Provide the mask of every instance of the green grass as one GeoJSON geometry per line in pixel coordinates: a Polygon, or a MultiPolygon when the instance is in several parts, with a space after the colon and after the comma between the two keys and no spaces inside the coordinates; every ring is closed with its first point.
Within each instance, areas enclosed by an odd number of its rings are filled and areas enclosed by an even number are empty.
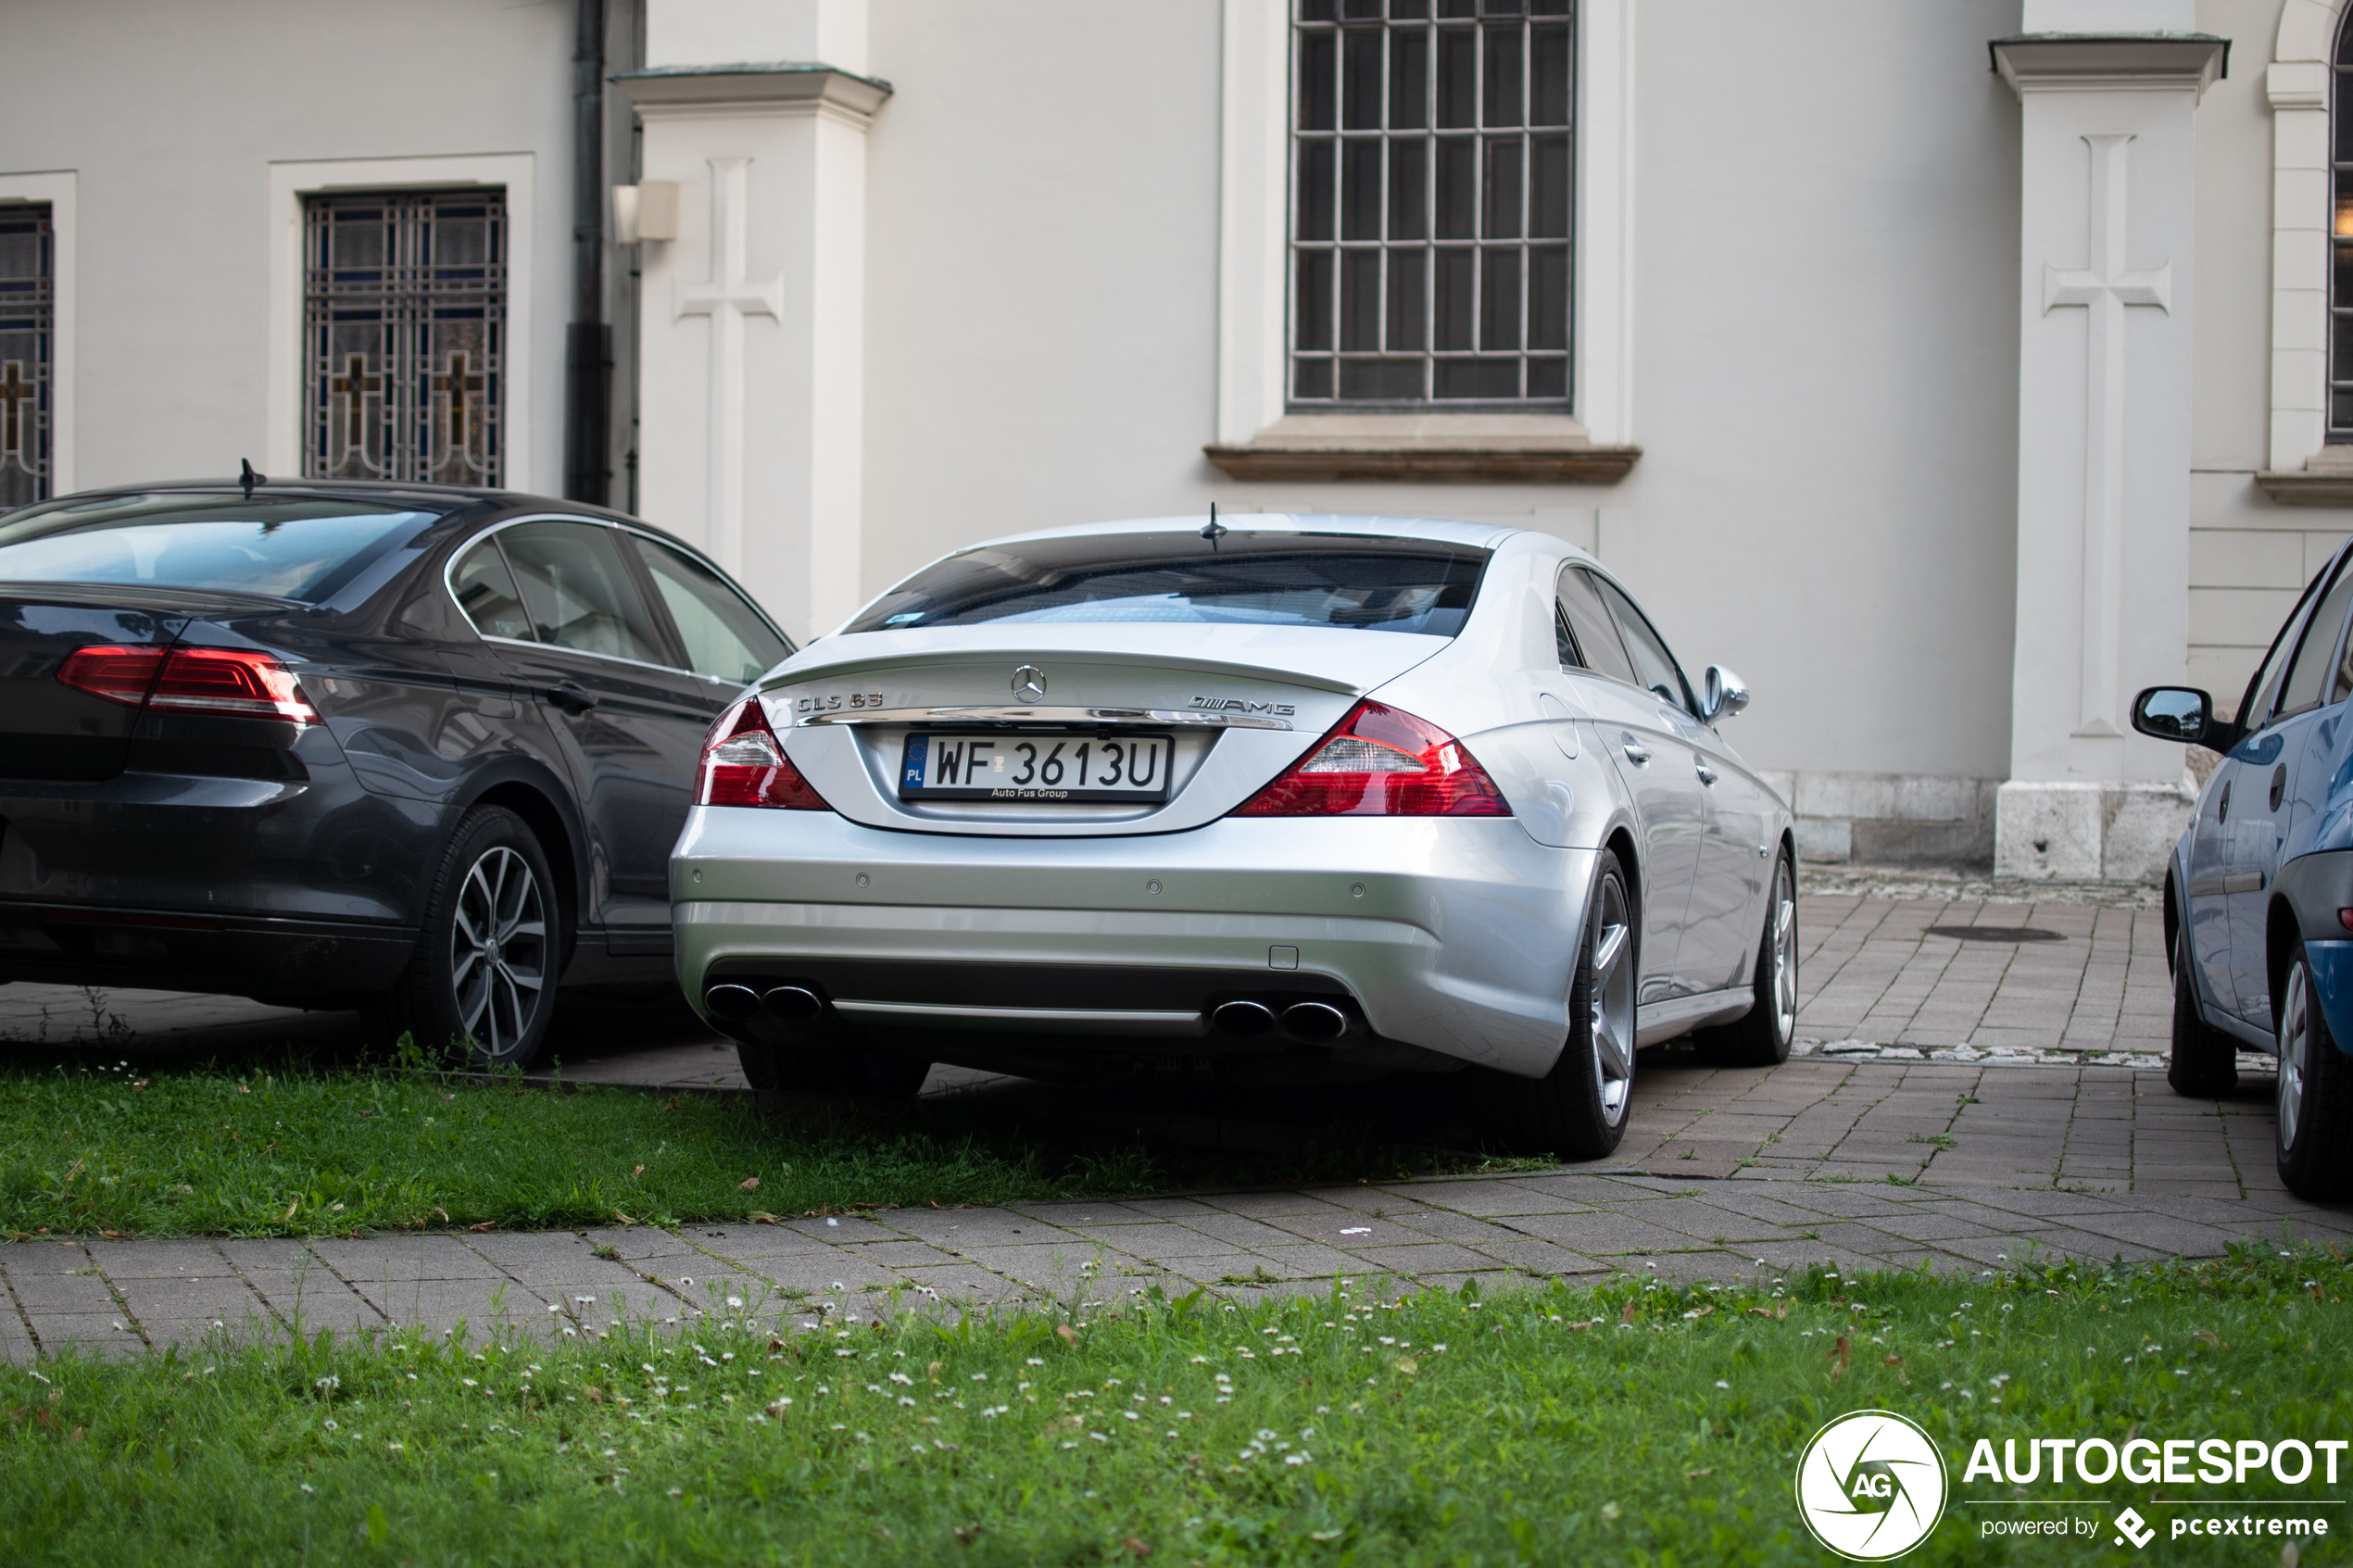
{"type": "Polygon", "coordinates": [[[132,1077],[125,1071],[0,1072],[0,1230],[13,1235],[106,1231],[135,1236],[339,1234],[493,1224],[506,1229],[721,1222],[871,1206],[966,1205],[1251,1181],[1322,1181],[1541,1165],[1541,1161],[1485,1161],[1401,1150],[1359,1130],[1336,1128],[1285,1159],[1201,1158],[1151,1146],[1121,1129],[1089,1129],[973,1106],[824,1105],[763,1123],[744,1098],[586,1088],[565,1094],[444,1077],[414,1066],[334,1073],[291,1062],[237,1072],[206,1069],[132,1077]]]}
{"type": "MultiPolygon", "coordinates": [[[[359,1344],[304,1340],[0,1374],[0,1561],[15,1563],[1823,1563],[1790,1502],[1794,1456],[1826,1418],[1872,1406],[1914,1417],[1944,1446],[1956,1499],[2018,1494],[1960,1474],[1975,1438],[2353,1436],[2347,1263],[2333,1254],[2253,1248],[2204,1267],[2030,1268],[1997,1278],[1803,1275],[1780,1287],[1550,1286],[1487,1298],[1433,1293],[1384,1306],[1368,1291],[1249,1306],[1154,1297],[1009,1320],[843,1324],[782,1343],[740,1323],[588,1342],[465,1344],[397,1333],[359,1344]]],[[[2140,1561],[2128,1548],[1978,1538],[1980,1511],[1957,1506],[1907,1563],[2140,1561]]],[[[2190,1537],[2158,1547],[2169,1561],[2280,1562],[2277,1547],[2190,1537]]],[[[2245,1488],[2170,1487],[2173,1497],[2341,1497],[2343,1486],[2281,1487],[2263,1478],[2245,1488]]],[[[2150,1487],[2116,1482],[2098,1494],[2163,1522],[2150,1487]]],[[[2347,1556],[2336,1533],[2304,1549],[2307,1564],[2347,1556]]]]}

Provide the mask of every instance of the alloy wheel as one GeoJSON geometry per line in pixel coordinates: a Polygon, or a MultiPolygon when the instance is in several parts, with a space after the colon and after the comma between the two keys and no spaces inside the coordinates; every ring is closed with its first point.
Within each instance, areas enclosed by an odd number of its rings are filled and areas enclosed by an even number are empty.
{"type": "Polygon", "coordinates": [[[1792,1039],[1798,1003],[1798,963],[1794,900],[1792,873],[1786,860],[1777,866],[1773,890],[1772,960],[1772,997],[1775,1012],[1775,1041],[1783,1042],[1792,1039]]]}
{"type": "Polygon", "coordinates": [[[2293,963],[2284,984],[2283,1016],[2279,1038],[2277,1089],[2277,1146],[2283,1152],[2295,1148],[2302,1103],[2305,1077],[2310,1066],[2311,1019],[2307,1001],[2309,988],[2304,961],[2300,958],[2293,963]]]}
{"type": "Polygon", "coordinates": [[[451,977],[461,1027],[485,1055],[497,1060],[513,1053],[522,1043],[548,979],[547,928],[541,893],[530,863],[511,847],[497,846],[484,852],[466,873],[453,914],[451,935],[451,977]]]}
{"type": "Polygon", "coordinates": [[[1635,985],[1629,910],[1622,883],[1612,877],[1604,880],[1595,910],[1596,931],[1593,943],[1589,990],[1589,1032],[1594,1055],[1595,1075],[1604,1123],[1615,1126],[1628,1111],[1635,1058],[1635,985]]]}

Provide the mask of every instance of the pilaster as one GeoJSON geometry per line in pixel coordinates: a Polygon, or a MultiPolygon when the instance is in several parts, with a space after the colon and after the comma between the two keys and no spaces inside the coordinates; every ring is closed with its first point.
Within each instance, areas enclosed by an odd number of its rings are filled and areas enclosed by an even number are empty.
{"type": "MultiPolygon", "coordinates": [[[[2188,805],[2180,750],[2130,734],[2126,709],[2137,687],[2182,679],[2186,661],[2191,383],[2195,292],[2194,132],[2197,99],[2221,66],[2225,42],[2190,32],[2111,31],[2113,7],[2088,0],[2037,0],[2026,8],[2030,34],[1994,42],[1994,63],[2020,95],[2022,133],[2017,592],[2010,774],[1996,809],[1996,874],[2141,880],[2156,874],[2188,805]]],[[[2146,23],[2188,19],[2188,5],[2138,6],[2146,23]]]]}
{"type": "Polygon", "coordinates": [[[648,0],[647,69],[613,79],[634,102],[644,129],[642,179],[678,185],[679,239],[646,243],[640,265],[641,513],[694,541],[733,571],[799,640],[826,632],[861,601],[866,128],[891,89],[864,74],[864,0],[648,0]],[[832,61],[785,50],[837,49],[832,61]]]}

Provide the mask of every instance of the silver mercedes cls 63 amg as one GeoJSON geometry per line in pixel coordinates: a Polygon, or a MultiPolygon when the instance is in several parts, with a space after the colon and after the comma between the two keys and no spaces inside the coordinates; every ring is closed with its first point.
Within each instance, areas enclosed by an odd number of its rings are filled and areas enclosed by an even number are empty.
{"type": "Polygon", "coordinates": [[[1241,1085],[1403,1073],[1465,1074],[1483,1126],[1501,1142],[1579,1159],[1607,1154],[1623,1135],[1639,1047],[1694,1031],[1719,1060],[1766,1064],[1787,1056],[1795,1018],[1797,951],[1790,811],[1718,733],[1748,698],[1737,676],[1712,666],[1695,690],[1644,613],[1595,559],[1547,534],[1500,527],[1373,517],[1253,515],[1245,520],[1156,519],[1035,533],[964,548],[925,567],[769,672],[713,726],[670,873],[679,978],[700,1011],[736,1041],[755,1087],[912,1090],[934,1060],[1049,1078],[1146,1070],[1241,1085]]]}

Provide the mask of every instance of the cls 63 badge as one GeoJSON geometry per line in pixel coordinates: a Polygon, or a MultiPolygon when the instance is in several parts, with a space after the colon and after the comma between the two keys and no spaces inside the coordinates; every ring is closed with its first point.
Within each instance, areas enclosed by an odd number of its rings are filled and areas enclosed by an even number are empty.
{"type": "Polygon", "coordinates": [[[884,706],[883,695],[879,693],[852,693],[847,695],[832,694],[823,696],[806,696],[796,698],[795,710],[798,714],[878,709],[884,706]]]}

